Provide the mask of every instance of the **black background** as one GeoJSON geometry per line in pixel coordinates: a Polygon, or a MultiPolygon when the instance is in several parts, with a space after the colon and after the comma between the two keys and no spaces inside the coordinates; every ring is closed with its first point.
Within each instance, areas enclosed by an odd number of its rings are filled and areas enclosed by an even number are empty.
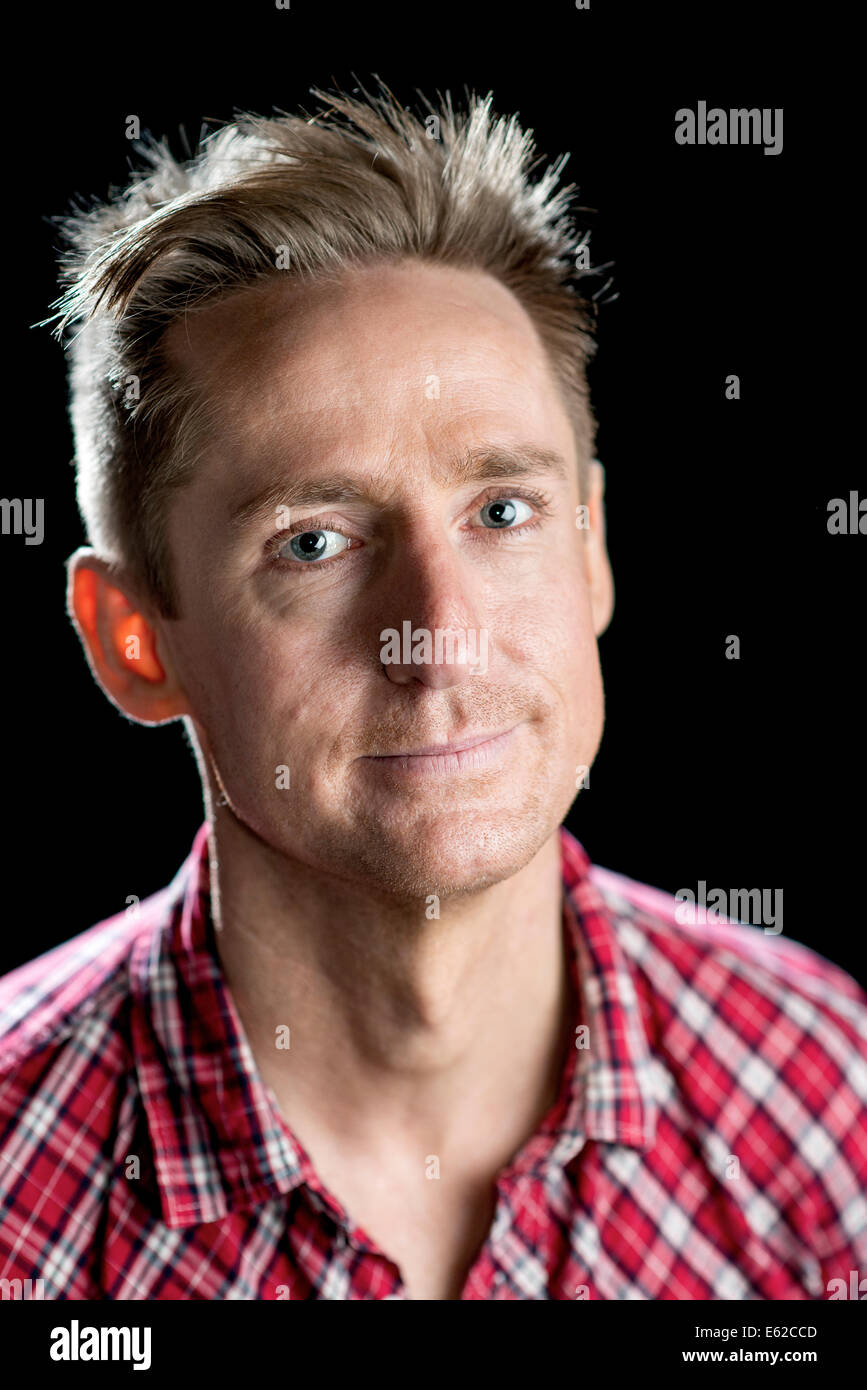
{"type": "Polygon", "coordinates": [[[33,328],[57,293],[50,216],[128,177],[128,114],[182,155],[206,118],[230,119],[235,110],[314,109],[310,88],[382,79],[406,103],[422,92],[493,91],[497,113],[517,112],[548,160],[570,151],[564,177],[593,209],[592,261],[613,261],[618,300],[602,309],[591,382],[607,479],[608,537],[618,595],[612,626],[600,642],[608,708],[603,748],[567,823],[597,862],[655,886],[784,889],[784,930],[864,980],[862,688],[858,684],[864,537],[828,535],[827,501],[865,487],[862,448],[840,438],[839,419],[851,386],[838,339],[848,295],[842,227],[853,190],[841,173],[844,82],[831,70],[848,43],[830,36],[828,11],[751,3],[723,7],[549,3],[507,9],[488,4],[382,5],[293,3],[286,12],[263,0],[226,8],[180,0],[175,5],[36,10],[7,62],[26,74],[27,102],[7,109],[5,221],[14,233],[6,268],[12,418],[24,422],[5,458],[3,495],[45,498],[45,543],[30,547],[16,535],[0,537],[5,619],[3,899],[5,907],[0,969],[8,969],[163,886],[180,866],[203,815],[198,777],[179,724],[153,730],[124,721],[94,685],[64,607],[64,558],[84,539],[74,499],[63,353],[46,328],[33,328]],[[674,141],[674,111],[704,99],[709,106],[785,108],[783,154],[768,157],[760,147],[680,147],[674,141]],[[724,399],[727,374],[740,375],[742,400],[724,399]],[[741,637],[741,660],[725,659],[727,635],[741,637]]]}

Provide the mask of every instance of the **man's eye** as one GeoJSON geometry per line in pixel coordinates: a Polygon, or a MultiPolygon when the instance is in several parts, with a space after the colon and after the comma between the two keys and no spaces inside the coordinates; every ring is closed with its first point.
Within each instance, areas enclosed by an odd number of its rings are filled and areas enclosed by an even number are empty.
{"type": "MultiPolygon", "coordinates": [[[[268,547],[275,560],[293,563],[313,563],[330,559],[350,548],[354,543],[340,531],[324,526],[300,531],[268,547]]],[[[506,531],[530,529],[539,523],[533,520],[533,508],[520,497],[507,497],[492,498],[480,507],[483,528],[506,531]]]]}
{"type": "Polygon", "coordinates": [[[336,531],[321,529],[314,529],[291,536],[277,552],[278,558],[293,559],[304,562],[316,561],[326,557],[330,557],[348,548],[350,544],[350,539],[336,531]],[[288,546],[290,554],[284,553],[288,546]]]}
{"type": "Polygon", "coordinates": [[[533,516],[532,508],[525,502],[518,498],[498,498],[485,503],[481,510],[484,526],[494,529],[500,529],[510,527],[515,521],[528,520],[533,516]],[[517,509],[524,508],[526,516],[520,518],[517,509]]]}

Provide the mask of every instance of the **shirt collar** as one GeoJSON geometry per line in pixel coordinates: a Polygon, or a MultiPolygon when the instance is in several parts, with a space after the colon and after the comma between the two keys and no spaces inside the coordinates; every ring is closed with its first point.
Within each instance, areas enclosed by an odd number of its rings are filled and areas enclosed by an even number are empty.
{"type": "MultiPolygon", "coordinates": [[[[320,1183],[309,1158],[284,1121],[273,1094],[260,1077],[219,961],[210,909],[209,836],[206,822],[195,835],[191,852],[165,893],[151,900],[159,909],[152,929],[138,933],[131,963],[133,1055],[152,1146],[163,1219],[172,1228],[219,1220],[232,1210],[252,1207],[307,1183],[312,1201],[341,1223],[347,1215],[320,1183]]],[[[564,940],[580,1013],[575,1023],[577,1046],[570,1048],[557,1101],[503,1176],[511,1177],[565,1166],[589,1139],[647,1149],[654,1141],[657,1107],[653,1094],[650,1052],[631,975],[616,935],[616,914],[598,889],[586,851],[564,827],[560,827],[564,940]]]]}

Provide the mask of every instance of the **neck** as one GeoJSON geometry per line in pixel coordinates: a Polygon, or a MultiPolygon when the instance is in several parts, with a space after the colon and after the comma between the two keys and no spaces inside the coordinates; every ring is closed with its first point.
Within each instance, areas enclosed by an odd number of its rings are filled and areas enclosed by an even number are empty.
{"type": "Polygon", "coordinates": [[[465,1147],[490,1149],[489,1162],[501,1167],[528,1137],[554,1100],[570,1037],[574,1002],[564,950],[559,840],[556,831],[521,871],[474,894],[440,901],[438,919],[424,900],[396,903],[366,886],[279,855],[222,807],[212,823],[212,902],[219,955],[236,1006],[259,1069],[290,1126],[304,1144],[315,1136],[353,1144],[369,1154],[457,1153],[465,1147]]]}

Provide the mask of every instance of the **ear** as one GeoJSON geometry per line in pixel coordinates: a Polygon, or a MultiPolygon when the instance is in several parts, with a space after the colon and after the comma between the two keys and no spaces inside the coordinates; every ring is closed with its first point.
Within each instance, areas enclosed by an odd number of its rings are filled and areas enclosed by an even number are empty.
{"type": "Polygon", "coordinates": [[[601,463],[594,458],[590,463],[588,482],[588,496],[589,528],[583,533],[585,544],[585,569],[590,594],[595,636],[600,636],[609,625],[613,612],[615,596],[613,577],[607,551],[604,498],[605,486],[605,472],[601,463]]]}
{"type": "Polygon", "coordinates": [[[89,547],[80,547],[67,561],[67,610],[80,639],[94,677],[112,703],[136,722],[152,725],[164,723],[190,713],[189,704],[160,641],[159,622],[138,600],[118,571],[89,547]]]}

